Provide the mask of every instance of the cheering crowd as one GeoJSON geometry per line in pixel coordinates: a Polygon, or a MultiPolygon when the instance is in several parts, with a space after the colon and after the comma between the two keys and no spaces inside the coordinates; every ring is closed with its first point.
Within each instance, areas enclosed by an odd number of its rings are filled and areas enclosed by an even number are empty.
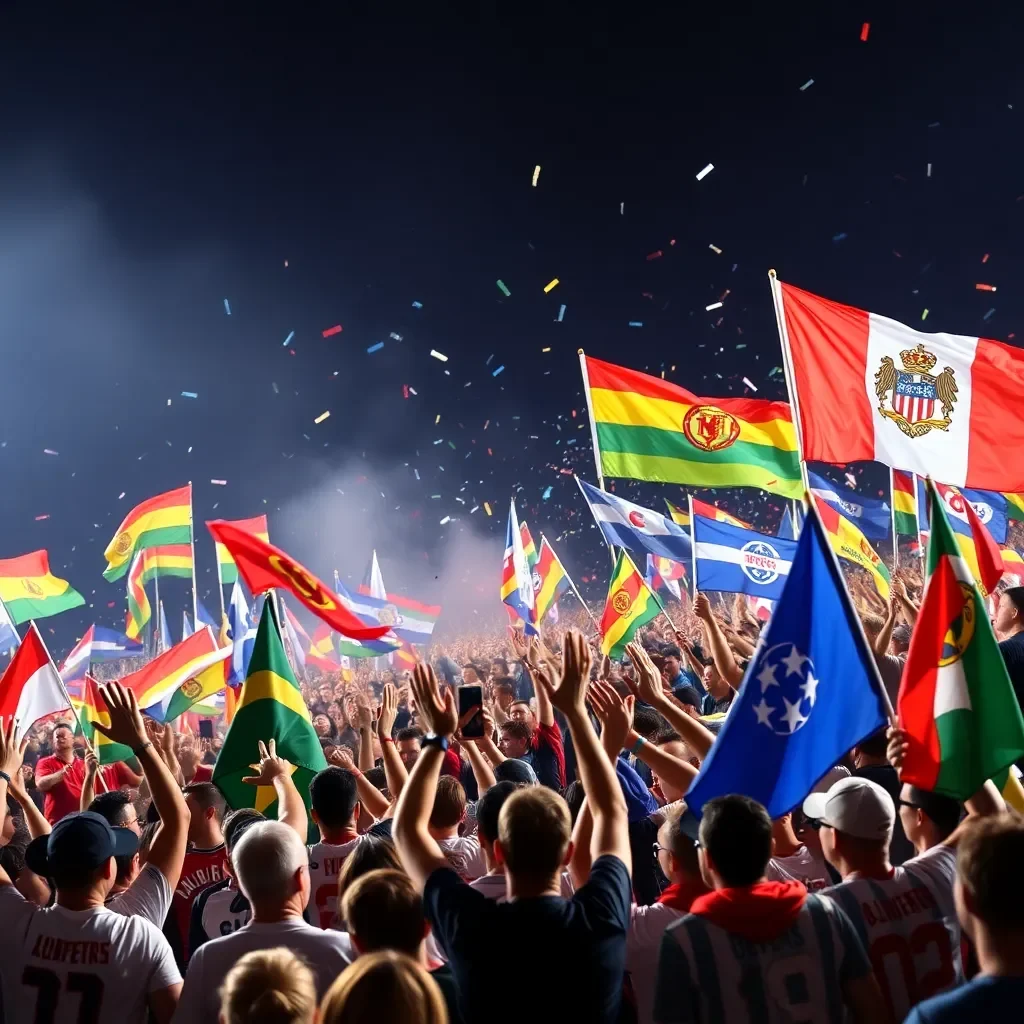
{"type": "MultiPolygon", "coordinates": [[[[111,723],[100,731],[132,751],[131,759],[100,767],[66,718],[37,724],[19,741],[12,721],[0,733],[0,785],[6,799],[0,866],[2,1020],[16,1022],[184,1021],[188,1024],[521,1021],[653,1022],[776,1021],[946,1022],[967,1019],[1013,1019],[1024,996],[1024,906],[1014,876],[1024,858],[1024,823],[989,781],[964,804],[900,782],[906,739],[896,726],[867,738],[838,763],[791,814],[772,820],[763,806],[739,793],[709,800],[698,821],[685,798],[725,721],[763,625],[744,602],[702,595],[649,626],[619,662],[601,658],[586,611],[565,607],[558,631],[455,638],[430,651],[410,674],[367,665],[343,676],[307,671],[300,690],[329,765],[300,793],[270,734],[251,754],[256,808],[230,809],[212,779],[223,728],[210,739],[147,719],[116,680],[102,688],[111,723]],[[484,702],[460,713],[455,686],[480,684],[484,702]]],[[[920,601],[920,576],[908,571],[896,577],[888,607],[854,576],[851,587],[884,684],[894,702],[920,601]]],[[[1024,697],[1024,588],[1010,588],[995,601],[994,621],[1018,700],[1024,697]]]]}

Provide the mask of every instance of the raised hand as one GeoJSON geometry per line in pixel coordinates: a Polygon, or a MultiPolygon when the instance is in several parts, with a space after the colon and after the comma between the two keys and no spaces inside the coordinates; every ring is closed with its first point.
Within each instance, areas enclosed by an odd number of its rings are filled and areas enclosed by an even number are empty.
{"type": "Polygon", "coordinates": [[[563,662],[562,675],[559,685],[555,687],[547,670],[542,668],[534,673],[535,682],[539,682],[554,707],[566,714],[574,713],[585,714],[585,699],[593,658],[592,652],[583,634],[575,630],[568,630],[565,635],[563,645],[563,662]]]}
{"type": "Polygon", "coordinates": [[[610,685],[596,680],[590,686],[588,695],[595,713],[602,725],[602,741],[608,741],[605,748],[617,752],[623,748],[627,736],[633,726],[634,696],[630,694],[624,698],[610,685]]]}
{"type": "Polygon", "coordinates": [[[412,672],[411,690],[418,712],[429,732],[439,736],[450,737],[454,735],[458,726],[458,716],[451,688],[446,688],[442,699],[434,669],[429,664],[419,663],[412,672]]]}
{"type": "Polygon", "coordinates": [[[887,732],[887,745],[886,758],[900,774],[909,746],[908,733],[897,726],[890,726],[887,732]]]}
{"type": "Polygon", "coordinates": [[[290,777],[294,768],[289,761],[277,755],[276,750],[276,742],[272,738],[267,745],[261,740],[258,744],[260,762],[249,766],[257,775],[243,777],[241,782],[255,786],[271,786],[277,777],[290,777]]]}
{"type": "Polygon", "coordinates": [[[513,650],[518,658],[524,662],[529,656],[529,645],[522,630],[514,628],[511,632],[511,642],[513,650]]]}
{"type": "Polygon", "coordinates": [[[84,761],[87,777],[94,778],[99,769],[99,760],[94,750],[90,748],[86,750],[84,761]]]}
{"type": "Polygon", "coordinates": [[[377,733],[380,740],[391,737],[397,716],[398,704],[398,696],[394,685],[390,683],[385,683],[383,689],[381,703],[378,713],[377,724],[377,733]]]}
{"type": "Polygon", "coordinates": [[[0,719],[0,769],[12,779],[19,775],[29,740],[27,733],[19,742],[16,737],[17,723],[12,716],[4,726],[0,719]]]}
{"type": "Polygon", "coordinates": [[[705,622],[711,621],[712,615],[712,611],[709,599],[704,592],[698,592],[695,597],[693,603],[694,614],[700,619],[705,622]]]}
{"type": "Polygon", "coordinates": [[[143,746],[149,740],[146,727],[133,692],[122,687],[119,682],[114,681],[99,688],[99,692],[107,707],[110,720],[109,726],[91,720],[91,725],[111,741],[128,747],[134,751],[143,746]]]}
{"type": "Polygon", "coordinates": [[[352,757],[351,753],[347,747],[336,747],[331,752],[327,759],[330,764],[347,770],[353,772],[357,770],[355,763],[352,757]]]}
{"type": "Polygon", "coordinates": [[[361,694],[356,697],[356,722],[358,731],[372,731],[374,722],[374,717],[365,696],[361,694]]]}
{"type": "Polygon", "coordinates": [[[665,699],[661,676],[647,652],[641,645],[635,642],[626,645],[626,652],[633,664],[637,679],[636,687],[639,698],[645,703],[653,706],[665,699]]]}

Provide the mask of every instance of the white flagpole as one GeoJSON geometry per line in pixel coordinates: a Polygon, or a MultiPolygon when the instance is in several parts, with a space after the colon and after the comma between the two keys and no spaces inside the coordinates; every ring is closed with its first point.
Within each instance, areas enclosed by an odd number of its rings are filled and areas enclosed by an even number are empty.
{"type": "Polygon", "coordinates": [[[588,372],[584,350],[581,347],[578,351],[588,413],[590,420],[592,441],[598,485],[604,491],[604,481],[602,472],[598,437],[594,415],[588,372]]]}
{"type": "MultiPolygon", "coordinates": [[[[559,563],[562,567],[566,579],[574,595],[587,613],[595,627],[600,631],[600,626],[597,620],[581,596],[575,583],[564,567],[559,558],[559,563]]],[[[541,535],[542,544],[546,542],[543,532],[541,535]]]]}
{"type": "MultiPolygon", "coordinates": [[[[189,480],[190,501],[189,505],[190,515],[190,540],[192,560],[192,579],[193,601],[193,617],[194,621],[198,622],[198,602],[195,559],[194,528],[193,503],[192,482],[189,480]]],[[[223,610],[223,596],[221,596],[222,608],[223,610]]]]}
{"type": "Polygon", "coordinates": [[[891,522],[893,550],[894,570],[898,569],[899,564],[898,547],[898,538],[896,526],[895,501],[894,498],[894,470],[890,466],[890,500],[891,522]]]}
{"type": "Polygon", "coordinates": [[[774,304],[783,360],[783,368],[792,409],[801,473],[805,491],[810,491],[803,445],[801,420],[799,410],[799,401],[795,385],[795,378],[792,366],[792,358],[784,314],[781,287],[774,269],[770,269],[768,275],[774,304]]]}
{"type": "Polygon", "coordinates": [[[154,647],[156,654],[162,653],[161,648],[162,631],[161,622],[161,606],[159,594],[159,568],[154,576],[155,594],[153,619],[154,623],[154,647]]]}
{"type": "MultiPolygon", "coordinates": [[[[218,586],[218,594],[220,603],[221,619],[221,624],[223,624],[226,612],[226,608],[224,600],[223,589],[224,584],[222,578],[220,560],[216,550],[216,541],[215,544],[215,558],[218,586]]],[[[193,554],[193,567],[194,565],[194,552],[193,554]]]]}
{"type": "Polygon", "coordinates": [[[918,475],[913,472],[912,477],[914,496],[915,520],[917,532],[918,554],[918,558],[923,558],[922,549],[921,522],[921,503],[919,500],[919,492],[918,475]]]}
{"type": "Polygon", "coordinates": [[[695,529],[693,507],[692,496],[688,491],[687,498],[690,522],[691,556],[691,597],[695,599],[697,592],[696,569],[696,552],[695,529]]]}

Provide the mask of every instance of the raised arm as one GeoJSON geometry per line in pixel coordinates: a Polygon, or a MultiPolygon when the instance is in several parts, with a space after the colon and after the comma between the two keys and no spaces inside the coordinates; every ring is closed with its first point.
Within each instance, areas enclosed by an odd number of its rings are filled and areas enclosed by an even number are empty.
{"type": "Polygon", "coordinates": [[[888,652],[893,631],[896,621],[899,599],[893,586],[883,626],[876,637],[872,647],[876,656],[880,657],[888,652]]]}
{"type": "Polygon", "coordinates": [[[352,760],[347,750],[340,748],[335,748],[328,759],[330,763],[351,772],[356,777],[357,793],[361,804],[373,819],[382,819],[388,817],[393,804],[370,782],[352,760]]]}
{"type": "Polygon", "coordinates": [[[614,770],[593,729],[586,711],[585,701],[592,660],[591,651],[583,635],[571,629],[564,638],[562,678],[556,688],[547,670],[541,669],[535,673],[534,679],[538,686],[544,688],[553,705],[566,716],[572,737],[581,779],[594,819],[594,829],[591,844],[592,861],[603,855],[617,856],[630,871],[631,862],[626,804],[614,770]]]}
{"type": "Polygon", "coordinates": [[[725,635],[713,613],[706,594],[698,593],[694,601],[694,612],[704,623],[705,633],[715,666],[724,679],[736,690],[742,681],[743,674],[736,662],[725,635]]]}
{"type": "Polygon", "coordinates": [[[88,809],[95,797],[95,784],[99,766],[98,758],[93,748],[88,748],[85,755],[85,773],[80,798],[80,810],[84,811],[88,809]]]}
{"type": "Polygon", "coordinates": [[[893,580],[893,588],[900,606],[903,616],[909,626],[912,628],[916,622],[919,608],[909,597],[904,580],[897,573],[893,580]]]}
{"type": "MultiPolygon", "coordinates": [[[[495,785],[496,780],[491,762],[484,755],[479,748],[482,738],[468,738],[464,736],[460,736],[461,747],[470,763],[477,785],[480,797],[490,788],[495,785]]],[[[486,710],[482,710],[484,723],[485,735],[489,734],[493,729],[493,724],[486,710]]]]}
{"type": "Polygon", "coordinates": [[[30,796],[25,788],[23,770],[19,768],[19,771],[11,776],[11,781],[8,785],[8,791],[21,807],[31,839],[51,832],[51,826],[30,796]]]}
{"type": "Polygon", "coordinates": [[[357,766],[363,772],[368,771],[374,767],[374,759],[372,745],[374,718],[365,695],[359,694],[356,698],[356,713],[358,732],[357,766]]]}
{"type": "Polygon", "coordinates": [[[256,786],[270,786],[274,788],[278,803],[278,820],[292,828],[305,844],[307,834],[308,820],[305,805],[292,779],[293,767],[289,761],[278,756],[276,752],[276,741],[270,738],[269,743],[258,742],[259,764],[252,767],[259,774],[252,776],[243,777],[241,782],[256,786]]]}
{"type": "MultiPolygon", "coordinates": [[[[19,743],[16,733],[17,724],[12,716],[5,724],[0,718],[0,807],[6,813],[6,798],[9,787],[9,781],[14,779],[20,772],[28,742],[27,730],[25,735],[19,743]]],[[[0,865],[0,886],[9,886],[14,884],[4,868],[0,865]]]]}
{"type": "Polygon", "coordinates": [[[381,749],[387,787],[392,801],[397,802],[408,777],[408,772],[398,752],[392,735],[397,713],[397,693],[393,684],[388,683],[383,686],[382,699],[377,721],[377,734],[381,749]]]}

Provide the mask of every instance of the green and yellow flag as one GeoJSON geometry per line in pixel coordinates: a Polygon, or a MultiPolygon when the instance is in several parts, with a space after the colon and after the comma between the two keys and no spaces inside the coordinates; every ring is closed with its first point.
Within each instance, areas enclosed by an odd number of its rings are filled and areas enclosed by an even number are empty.
{"type": "Polygon", "coordinates": [[[105,726],[110,726],[110,716],[105,702],[99,693],[96,681],[87,673],[81,699],[72,698],[84,736],[94,749],[100,764],[108,764],[132,759],[134,755],[130,747],[110,741],[103,733],[93,727],[92,722],[98,722],[105,726]]]}
{"type": "Polygon", "coordinates": [[[638,629],[658,616],[661,610],[659,603],[625,552],[621,548],[610,582],[606,604],[600,624],[602,637],[601,652],[611,658],[620,657],[638,629]]]}
{"type": "Polygon", "coordinates": [[[49,570],[47,550],[39,550],[18,557],[0,560],[0,595],[15,625],[52,615],[83,605],[86,601],[68,582],[55,576],[49,570]]]}
{"type": "Polygon", "coordinates": [[[103,573],[105,579],[112,581],[122,578],[129,569],[135,553],[143,549],[161,546],[191,545],[192,534],[191,483],[184,487],[158,495],[139,504],[128,513],[104,553],[108,564],[103,573]]]}
{"type": "Polygon", "coordinates": [[[243,778],[254,774],[250,766],[259,761],[258,741],[275,740],[278,755],[288,760],[295,768],[293,779],[309,809],[309,783],[315,774],[328,766],[297,682],[287,660],[271,600],[266,600],[264,606],[244,684],[212,778],[232,809],[251,807],[272,818],[277,815],[277,798],[273,787],[256,787],[242,782],[243,778]]]}

